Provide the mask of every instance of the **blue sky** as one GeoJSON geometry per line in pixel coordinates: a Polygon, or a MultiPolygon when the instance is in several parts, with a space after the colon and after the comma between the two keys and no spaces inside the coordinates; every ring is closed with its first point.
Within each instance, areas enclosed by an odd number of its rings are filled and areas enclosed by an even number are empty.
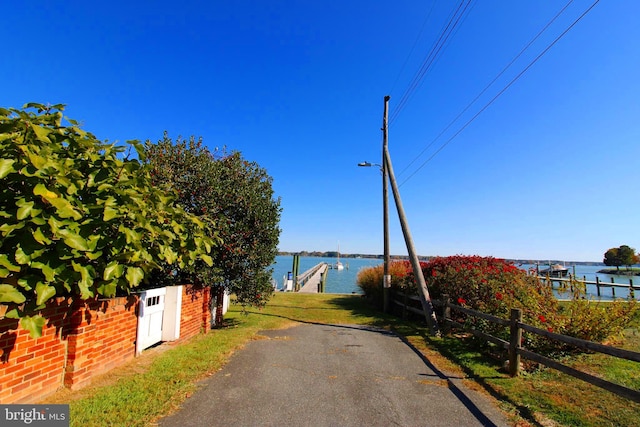
{"type": "MultiPolygon", "coordinates": [[[[472,1],[413,91],[408,90],[460,3],[455,1],[345,1],[287,0],[218,2],[184,0],[180,2],[157,1],[61,2],[13,2],[2,10],[0,33],[4,42],[0,107],[19,107],[28,102],[66,103],[66,116],[78,120],[101,140],[160,139],[165,129],[172,136],[202,136],[206,145],[237,150],[269,171],[282,204],[280,251],[341,249],[344,253],[382,254],[381,176],[377,168],[357,168],[358,161],[381,162],[383,96],[390,95],[389,147],[404,206],[419,255],[472,254],[511,258],[601,261],[606,249],[624,244],[640,249],[640,228],[638,224],[640,172],[640,25],[640,3],[632,0],[601,1],[491,104],[492,100],[594,2],[575,0],[450,128],[446,128],[568,2],[562,1],[472,1]]],[[[407,254],[393,202],[391,202],[391,253],[407,254]]]]}

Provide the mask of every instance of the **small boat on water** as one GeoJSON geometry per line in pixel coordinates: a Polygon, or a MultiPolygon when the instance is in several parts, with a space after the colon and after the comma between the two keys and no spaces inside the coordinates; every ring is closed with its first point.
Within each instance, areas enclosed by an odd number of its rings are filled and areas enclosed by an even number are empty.
{"type": "Polygon", "coordinates": [[[555,265],[550,265],[549,268],[544,269],[539,271],[539,275],[543,276],[556,277],[564,277],[568,276],[569,272],[569,269],[559,264],[553,264],[555,265]]]}
{"type": "Polygon", "coordinates": [[[337,260],[333,268],[337,270],[342,270],[344,269],[344,265],[340,262],[340,250],[339,241],[338,243],[338,249],[337,256],[337,260]]]}

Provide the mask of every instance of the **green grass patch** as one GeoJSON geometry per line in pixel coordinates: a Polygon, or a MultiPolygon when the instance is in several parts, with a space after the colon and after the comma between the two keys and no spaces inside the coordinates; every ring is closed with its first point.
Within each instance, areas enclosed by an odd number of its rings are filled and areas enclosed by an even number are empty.
{"type": "MultiPolygon", "coordinates": [[[[164,346],[150,350],[129,364],[97,379],[90,386],[76,392],[63,392],[46,401],[50,403],[71,403],[71,426],[146,426],[176,410],[185,399],[197,390],[199,381],[220,369],[233,353],[251,340],[258,339],[260,330],[286,328],[296,323],[359,324],[392,328],[427,356],[438,369],[467,377],[471,386],[498,399],[502,408],[510,415],[514,426],[544,426],[553,425],[586,426],[637,425],[640,405],[550,369],[540,369],[513,379],[502,370],[502,361],[477,350],[472,341],[460,336],[430,337],[426,326],[385,315],[371,308],[363,297],[348,295],[277,293],[264,309],[249,309],[245,315],[233,305],[225,317],[226,326],[196,337],[180,345],[164,346]]],[[[582,355],[563,362],[632,388],[640,389],[640,371],[636,363],[599,355],[582,355]]],[[[624,347],[640,352],[640,318],[636,317],[633,327],[625,330],[624,347]]]]}

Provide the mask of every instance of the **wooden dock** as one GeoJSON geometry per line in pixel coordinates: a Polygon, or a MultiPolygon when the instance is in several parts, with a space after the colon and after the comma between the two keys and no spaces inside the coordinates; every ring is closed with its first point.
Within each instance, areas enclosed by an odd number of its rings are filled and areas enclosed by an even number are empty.
{"type": "Polygon", "coordinates": [[[328,269],[328,264],[323,262],[318,264],[300,275],[298,275],[297,282],[299,284],[300,288],[298,292],[303,293],[318,293],[322,292],[322,287],[323,281],[326,276],[328,269]]]}

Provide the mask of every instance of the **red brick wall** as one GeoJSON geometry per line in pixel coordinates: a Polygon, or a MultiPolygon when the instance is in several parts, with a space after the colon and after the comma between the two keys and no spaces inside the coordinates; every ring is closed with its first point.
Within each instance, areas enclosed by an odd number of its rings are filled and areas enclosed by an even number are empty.
{"type": "MultiPolygon", "coordinates": [[[[137,310],[139,299],[136,295],[106,300],[71,301],[67,299],[58,299],[50,303],[41,313],[48,320],[41,337],[32,340],[27,331],[20,328],[17,320],[4,318],[4,312],[0,311],[0,404],[37,402],[63,386],[76,389],[85,385],[95,376],[108,371],[135,357],[135,343],[137,331],[137,310]]],[[[185,340],[209,329],[210,319],[209,303],[210,299],[209,289],[183,285],[180,331],[180,341],[185,340]]]]}
{"type": "Polygon", "coordinates": [[[17,320],[0,318],[0,403],[24,403],[33,402],[33,396],[43,396],[55,392],[61,385],[65,363],[66,343],[61,337],[63,324],[68,313],[68,305],[66,299],[59,299],[50,303],[41,313],[44,317],[49,319],[43,330],[42,337],[33,339],[29,336],[29,332],[19,327],[17,320]]]}
{"type": "Polygon", "coordinates": [[[183,285],[180,331],[180,341],[190,338],[202,332],[206,333],[209,328],[210,322],[210,316],[209,305],[210,295],[209,288],[202,288],[191,285],[183,285]]]}
{"type": "Polygon", "coordinates": [[[98,375],[116,367],[129,360],[135,356],[135,344],[137,329],[137,314],[138,296],[129,296],[100,301],[89,301],[79,304],[70,318],[67,337],[68,345],[68,361],[64,379],[64,385],[72,389],[80,388],[88,383],[93,376],[98,375]]]}

